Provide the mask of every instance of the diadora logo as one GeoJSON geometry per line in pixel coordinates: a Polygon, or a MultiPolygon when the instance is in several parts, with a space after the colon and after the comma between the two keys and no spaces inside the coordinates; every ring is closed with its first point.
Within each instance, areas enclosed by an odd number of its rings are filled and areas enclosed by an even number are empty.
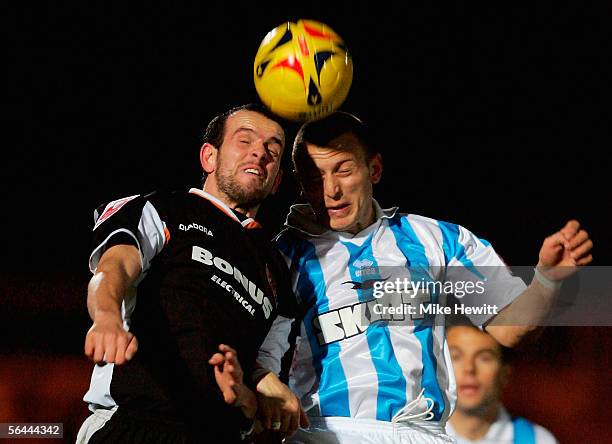
{"type": "Polygon", "coordinates": [[[204,233],[209,236],[214,237],[212,231],[205,227],[199,224],[195,223],[192,223],[187,225],[183,224],[179,224],[179,230],[184,231],[189,231],[193,229],[200,231],[204,233]]]}

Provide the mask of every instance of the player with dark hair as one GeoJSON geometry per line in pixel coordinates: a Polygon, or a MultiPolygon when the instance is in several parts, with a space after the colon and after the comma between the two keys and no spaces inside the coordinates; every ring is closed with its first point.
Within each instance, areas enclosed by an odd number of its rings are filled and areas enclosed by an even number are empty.
{"type": "Polygon", "coordinates": [[[487,333],[472,325],[454,325],[447,328],[447,340],[453,365],[457,388],[457,401],[455,410],[447,424],[447,431],[460,444],[481,443],[556,444],[556,439],[548,430],[521,417],[512,418],[503,406],[500,399],[502,389],[507,384],[510,370],[509,352],[487,333]]]}
{"type": "MultiPolygon", "coordinates": [[[[302,314],[298,327],[300,336],[289,381],[309,415],[312,427],[297,432],[293,439],[300,443],[428,443],[453,442],[445,432],[445,425],[454,407],[454,378],[444,332],[444,313],[426,314],[408,311],[387,316],[376,313],[377,301],[374,292],[377,283],[392,284],[396,281],[460,283],[461,278],[486,281],[486,293],[471,298],[471,303],[494,302],[501,312],[473,312],[469,320],[483,326],[500,343],[512,347],[539,324],[548,312],[562,280],[575,272],[577,267],[591,262],[592,241],[576,221],[571,221],[543,242],[534,280],[527,288],[520,278],[512,275],[489,243],[461,226],[417,215],[400,213],[397,208],[382,210],[373,197],[373,185],[380,181],[383,169],[382,159],[361,121],[351,114],[337,112],[321,120],[304,124],[297,134],[293,152],[294,166],[307,203],[293,206],[277,242],[291,270],[293,286],[302,314]]],[[[264,342],[258,360],[263,367],[278,373],[280,358],[285,352],[291,321],[279,316],[264,342]]],[[[438,291],[420,291],[414,300],[397,290],[389,296],[402,296],[400,307],[408,306],[419,310],[445,305],[446,294],[438,291]]]]}
{"type": "Polygon", "coordinates": [[[93,324],[86,337],[85,353],[96,362],[89,389],[84,398],[94,413],[86,420],[79,433],[78,442],[101,443],[237,442],[252,426],[257,407],[252,378],[257,351],[277,314],[291,315],[292,307],[283,305],[290,291],[285,264],[254,219],[262,200],[279,185],[280,164],[285,142],[284,130],[273,115],[254,104],[233,109],[213,119],[206,131],[205,141],[200,151],[200,163],[207,176],[202,188],[181,192],[129,196],[109,203],[97,210],[93,235],[94,246],[89,263],[93,276],[88,287],[88,308],[93,324]]]}

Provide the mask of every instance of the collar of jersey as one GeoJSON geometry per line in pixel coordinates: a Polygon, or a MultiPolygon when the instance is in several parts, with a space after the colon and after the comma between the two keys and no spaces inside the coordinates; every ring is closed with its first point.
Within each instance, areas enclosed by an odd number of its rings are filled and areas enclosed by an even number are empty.
{"type": "MultiPolygon", "coordinates": [[[[505,425],[512,420],[509,414],[502,404],[499,407],[498,415],[485,434],[478,442],[505,442],[508,440],[503,440],[504,438],[505,425]]],[[[456,431],[450,421],[446,425],[447,433],[454,436],[458,436],[456,431]]]]}
{"type": "Polygon", "coordinates": [[[217,198],[210,194],[200,189],[194,188],[189,189],[189,193],[197,195],[207,200],[223,212],[232,219],[239,223],[246,228],[261,228],[260,224],[252,218],[248,217],[242,221],[235,215],[233,210],[223,202],[217,198]]]}
{"type": "Polygon", "coordinates": [[[502,438],[504,429],[504,424],[512,421],[511,417],[503,405],[500,405],[497,418],[490,427],[485,436],[486,439],[502,438]]]}
{"type": "Polygon", "coordinates": [[[330,237],[339,238],[344,241],[358,241],[367,238],[376,227],[378,227],[382,219],[389,219],[395,216],[398,210],[398,206],[387,209],[382,209],[376,200],[373,200],[376,218],[375,222],[360,232],[354,235],[347,232],[340,232],[332,230],[319,224],[316,219],[314,211],[309,204],[296,204],[291,206],[290,211],[285,222],[285,226],[299,231],[309,236],[320,237],[330,237]]]}

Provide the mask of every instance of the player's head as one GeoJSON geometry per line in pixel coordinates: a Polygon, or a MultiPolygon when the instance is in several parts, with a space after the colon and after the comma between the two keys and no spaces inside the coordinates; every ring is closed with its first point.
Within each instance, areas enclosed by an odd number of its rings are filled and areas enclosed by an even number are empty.
{"type": "Polygon", "coordinates": [[[204,189],[212,194],[241,208],[257,208],[261,202],[280,182],[280,165],[285,143],[285,134],[279,118],[260,105],[250,104],[231,109],[213,119],[209,124],[205,132],[203,145],[200,152],[200,159],[204,174],[204,189]]]}
{"type": "Polygon", "coordinates": [[[320,223],[333,230],[349,232],[355,234],[374,222],[375,214],[373,204],[373,184],[379,183],[382,173],[382,158],[370,143],[368,132],[362,121],[350,114],[343,112],[336,112],[320,120],[305,123],[297,133],[293,148],[292,158],[297,177],[305,197],[311,205],[320,223]]]}
{"type": "Polygon", "coordinates": [[[463,413],[472,416],[483,416],[498,406],[502,388],[507,381],[509,372],[508,355],[508,350],[501,347],[490,335],[471,325],[457,325],[447,329],[447,340],[450,351],[457,384],[457,409],[463,413]]]}

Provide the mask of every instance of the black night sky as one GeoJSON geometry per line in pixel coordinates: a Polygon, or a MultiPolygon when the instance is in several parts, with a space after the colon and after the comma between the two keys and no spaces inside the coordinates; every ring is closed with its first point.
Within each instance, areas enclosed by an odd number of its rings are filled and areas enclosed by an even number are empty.
{"type": "MultiPolygon", "coordinates": [[[[9,117],[4,139],[2,219],[4,275],[41,279],[86,278],[93,208],[104,202],[135,193],[199,185],[200,169],[197,157],[203,128],[213,116],[231,106],[258,99],[252,81],[252,62],[263,35],[283,21],[309,17],[327,23],[343,37],[353,57],[355,71],[352,89],[342,109],[356,113],[374,128],[385,159],[385,172],[376,192],[382,206],[400,205],[402,210],[462,224],[493,243],[509,264],[535,264],[542,239],[572,217],[581,220],[594,238],[597,265],[609,263],[610,234],[604,215],[609,211],[609,170],[610,74],[606,11],[582,4],[564,8],[555,4],[482,8],[468,5],[405,7],[396,2],[291,5],[273,6],[263,2],[221,7],[202,2],[197,6],[132,6],[125,4],[24,5],[4,15],[8,52],[4,54],[9,117]]],[[[282,192],[263,207],[261,215],[273,235],[295,196],[295,185],[289,174],[282,192]]],[[[70,297],[70,304],[84,304],[84,296],[70,297]]],[[[43,286],[36,298],[48,299],[43,286]]]]}

